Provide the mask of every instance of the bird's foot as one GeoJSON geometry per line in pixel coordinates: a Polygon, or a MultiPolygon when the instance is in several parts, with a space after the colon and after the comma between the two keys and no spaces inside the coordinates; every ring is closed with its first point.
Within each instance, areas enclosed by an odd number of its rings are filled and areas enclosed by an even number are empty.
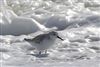
{"type": "Polygon", "coordinates": [[[43,58],[41,57],[46,57],[50,54],[47,53],[47,49],[46,51],[42,51],[44,52],[40,51],[38,53],[30,54],[28,55],[32,55],[36,57],[43,58]]]}
{"type": "Polygon", "coordinates": [[[42,53],[40,50],[38,54],[41,55],[42,53]]]}

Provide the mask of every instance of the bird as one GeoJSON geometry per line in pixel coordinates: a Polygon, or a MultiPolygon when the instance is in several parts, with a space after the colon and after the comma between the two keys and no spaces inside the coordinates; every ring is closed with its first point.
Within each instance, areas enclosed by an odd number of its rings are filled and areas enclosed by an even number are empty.
{"type": "Polygon", "coordinates": [[[58,34],[56,31],[49,31],[51,32],[41,34],[35,37],[30,39],[26,38],[24,38],[24,40],[31,44],[33,46],[34,46],[37,51],[38,49],[38,55],[47,54],[47,49],[49,49],[55,42],[55,41],[57,38],[63,41],[63,40],[58,34]],[[44,53],[43,54],[43,52],[44,52],[44,53]]]}

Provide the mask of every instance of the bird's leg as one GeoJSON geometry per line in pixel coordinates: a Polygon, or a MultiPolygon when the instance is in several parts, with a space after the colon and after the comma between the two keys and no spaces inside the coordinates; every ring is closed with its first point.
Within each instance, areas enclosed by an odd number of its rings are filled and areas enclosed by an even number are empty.
{"type": "Polygon", "coordinates": [[[41,51],[39,51],[39,55],[41,55],[41,51]]]}
{"type": "Polygon", "coordinates": [[[45,50],[45,54],[47,54],[47,50],[45,50]]]}

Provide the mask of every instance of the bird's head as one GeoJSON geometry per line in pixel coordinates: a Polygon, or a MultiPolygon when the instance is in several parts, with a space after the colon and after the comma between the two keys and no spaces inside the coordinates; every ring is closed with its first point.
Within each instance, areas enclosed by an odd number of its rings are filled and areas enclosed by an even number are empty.
{"type": "Polygon", "coordinates": [[[51,31],[53,32],[49,32],[48,34],[53,37],[57,38],[61,40],[63,40],[58,34],[56,31],[51,31]]]}

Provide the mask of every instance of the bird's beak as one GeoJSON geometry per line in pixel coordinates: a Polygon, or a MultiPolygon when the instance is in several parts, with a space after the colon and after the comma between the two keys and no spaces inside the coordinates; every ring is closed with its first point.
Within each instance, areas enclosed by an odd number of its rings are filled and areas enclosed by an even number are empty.
{"type": "Polygon", "coordinates": [[[65,40],[60,37],[58,36],[56,37],[63,41],[63,40],[65,40]]]}

